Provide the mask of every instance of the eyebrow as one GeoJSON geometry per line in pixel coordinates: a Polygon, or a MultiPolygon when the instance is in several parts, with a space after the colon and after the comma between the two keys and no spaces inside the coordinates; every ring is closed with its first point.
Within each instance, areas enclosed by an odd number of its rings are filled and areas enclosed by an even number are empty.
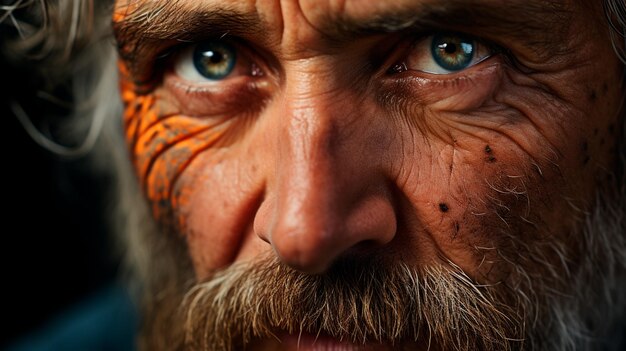
{"type": "Polygon", "coordinates": [[[347,39],[370,34],[396,32],[410,28],[438,30],[438,29],[476,33],[490,37],[505,37],[518,40],[528,46],[552,45],[566,39],[573,11],[560,1],[539,1],[525,0],[508,1],[504,4],[495,4],[491,2],[473,0],[419,1],[413,8],[391,11],[378,15],[366,21],[360,21],[349,18],[330,23],[322,30],[330,32],[334,36],[347,39]]]}
{"type": "Polygon", "coordinates": [[[391,33],[405,31],[412,33],[431,34],[436,31],[468,34],[498,45],[500,50],[513,53],[512,59],[524,57],[527,62],[540,63],[550,62],[561,56],[571,54],[571,27],[574,10],[574,6],[578,6],[575,1],[568,5],[564,1],[526,0],[510,0],[499,3],[477,0],[426,0],[417,2],[407,9],[393,10],[379,14],[365,21],[351,18],[346,18],[336,21],[326,21],[326,25],[321,30],[342,41],[348,42],[356,37],[385,33],[391,33]]]}
{"type": "Polygon", "coordinates": [[[235,36],[245,38],[255,36],[267,29],[267,25],[263,23],[258,15],[239,12],[229,8],[204,8],[188,9],[178,5],[178,1],[164,1],[155,3],[151,2],[135,10],[121,9],[116,9],[113,18],[113,28],[120,56],[126,63],[133,76],[140,81],[147,75],[145,62],[157,59],[159,55],[164,55],[163,50],[173,45],[195,42],[213,37],[235,36]]]}
{"type": "MultiPolygon", "coordinates": [[[[567,49],[567,42],[572,13],[562,1],[534,1],[524,0],[508,1],[504,4],[494,4],[488,1],[472,0],[420,0],[404,8],[376,14],[366,20],[344,17],[323,19],[320,29],[325,35],[325,39],[337,45],[350,42],[359,37],[398,32],[407,30],[417,33],[438,30],[461,32],[482,37],[502,45],[516,43],[531,51],[541,59],[564,53],[567,49]]],[[[231,36],[248,39],[262,45],[271,43],[270,25],[263,20],[258,13],[246,13],[222,5],[198,6],[187,8],[180,5],[178,1],[149,2],[132,12],[120,14],[117,9],[114,18],[121,17],[113,23],[120,55],[130,66],[130,71],[142,77],[142,62],[154,59],[165,47],[174,43],[195,42],[213,37],[231,36]]]]}

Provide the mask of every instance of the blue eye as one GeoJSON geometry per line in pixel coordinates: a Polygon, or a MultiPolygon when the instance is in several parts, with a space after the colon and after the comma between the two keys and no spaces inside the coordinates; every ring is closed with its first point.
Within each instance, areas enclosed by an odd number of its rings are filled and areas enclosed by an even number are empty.
{"type": "Polygon", "coordinates": [[[475,45],[473,40],[457,35],[434,35],[432,39],[431,48],[431,54],[436,63],[444,69],[448,71],[458,71],[467,68],[472,62],[475,50],[475,45]]]}
{"type": "Polygon", "coordinates": [[[451,74],[459,72],[469,68],[487,59],[497,52],[497,48],[493,45],[485,45],[482,41],[467,35],[451,33],[437,33],[422,38],[415,42],[400,64],[396,64],[389,72],[399,72],[403,70],[416,71],[440,75],[451,74]]]}
{"type": "Polygon", "coordinates": [[[191,89],[201,86],[205,89],[209,86],[217,87],[236,82],[240,82],[244,79],[249,79],[263,76],[263,72],[253,52],[235,40],[213,39],[186,46],[174,56],[173,65],[175,75],[179,78],[191,89]]]}
{"type": "Polygon", "coordinates": [[[201,43],[196,46],[193,52],[193,64],[198,73],[202,76],[210,80],[220,80],[226,78],[233,70],[235,66],[237,58],[236,51],[234,47],[226,42],[213,40],[201,43]]]}

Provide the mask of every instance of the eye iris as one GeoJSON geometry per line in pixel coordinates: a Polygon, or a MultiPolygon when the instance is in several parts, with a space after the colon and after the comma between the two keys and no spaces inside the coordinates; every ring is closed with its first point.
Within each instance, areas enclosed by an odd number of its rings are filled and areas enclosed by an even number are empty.
{"type": "Polygon", "coordinates": [[[468,67],[471,62],[474,55],[474,47],[475,45],[473,41],[460,36],[440,35],[435,35],[432,40],[431,51],[434,60],[443,68],[450,71],[457,71],[468,67]]]}
{"type": "Polygon", "coordinates": [[[226,43],[214,41],[210,41],[198,45],[193,52],[193,59],[196,70],[203,76],[212,80],[219,80],[228,76],[232,71],[236,62],[236,52],[233,46],[226,43]]]}

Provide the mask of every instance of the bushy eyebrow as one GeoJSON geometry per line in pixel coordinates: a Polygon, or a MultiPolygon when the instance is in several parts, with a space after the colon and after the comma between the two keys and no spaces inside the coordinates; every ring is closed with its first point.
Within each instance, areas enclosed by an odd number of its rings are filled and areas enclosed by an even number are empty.
{"type": "Polygon", "coordinates": [[[147,2],[139,8],[131,10],[127,8],[116,9],[113,18],[113,27],[118,46],[120,57],[125,61],[135,78],[143,76],[143,70],[145,60],[154,60],[164,47],[187,42],[191,43],[212,37],[221,37],[227,35],[247,38],[257,36],[268,28],[256,14],[246,14],[224,7],[189,9],[179,5],[179,1],[161,1],[157,2],[147,2]]]}
{"type": "MultiPolygon", "coordinates": [[[[539,58],[557,55],[567,49],[567,42],[572,15],[569,7],[561,1],[529,0],[508,0],[505,5],[482,0],[418,0],[404,8],[376,14],[370,18],[357,20],[353,18],[339,16],[322,20],[319,28],[325,35],[325,40],[338,45],[366,36],[410,30],[417,32],[440,30],[464,32],[498,42],[515,42],[534,52],[539,58]]],[[[226,35],[240,37],[263,45],[271,41],[270,25],[263,20],[258,13],[245,13],[219,3],[210,5],[197,5],[191,8],[180,5],[180,1],[148,1],[147,4],[127,13],[117,8],[113,24],[121,56],[130,66],[131,71],[141,73],[141,61],[152,59],[159,49],[174,42],[191,42],[226,35]]]]}
{"type": "Polygon", "coordinates": [[[492,1],[472,0],[428,0],[416,2],[415,6],[405,9],[379,14],[365,21],[347,18],[328,22],[328,26],[321,29],[335,37],[350,40],[355,37],[370,34],[395,32],[407,29],[460,31],[492,38],[499,37],[513,39],[529,47],[547,46],[554,50],[554,46],[566,41],[572,16],[572,8],[561,1],[527,0],[504,0],[505,5],[496,3],[492,1]]]}

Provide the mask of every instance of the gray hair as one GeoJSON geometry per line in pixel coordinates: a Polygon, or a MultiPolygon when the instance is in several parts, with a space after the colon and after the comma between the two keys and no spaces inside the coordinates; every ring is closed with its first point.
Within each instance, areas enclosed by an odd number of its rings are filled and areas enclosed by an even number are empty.
{"type": "Polygon", "coordinates": [[[605,16],[610,28],[611,43],[619,59],[626,65],[626,3],[622,0],[604,0],[603,5],[605,16]],[[624,44],[623,46],[619,44],[620,42],[624,44]]]}

